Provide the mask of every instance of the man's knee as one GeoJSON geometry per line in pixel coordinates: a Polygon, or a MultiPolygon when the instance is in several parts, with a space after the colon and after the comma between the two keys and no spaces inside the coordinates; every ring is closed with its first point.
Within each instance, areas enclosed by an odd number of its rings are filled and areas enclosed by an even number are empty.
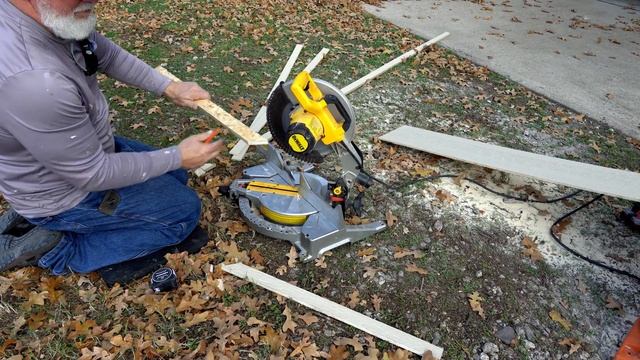
{"type": "Polygon", "coordinates": [[[185,237],[190,234],[197,225],[198,224],[201,211],[201,201],[194,190],[184,186],[179,193],[177,197],[180,202],[180,213],[181,215],[174,225],[178,226],[181,230],[181,237],[185,237]]]}

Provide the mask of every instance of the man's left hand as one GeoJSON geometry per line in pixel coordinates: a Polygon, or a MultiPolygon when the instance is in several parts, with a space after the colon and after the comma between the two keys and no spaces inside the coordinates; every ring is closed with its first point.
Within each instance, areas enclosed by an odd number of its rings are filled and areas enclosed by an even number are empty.
{"type": "Polygon", "coordinates": [[[176,81],[170,83],[164,91],[164,95],[177,105],[188,107],[196,110],[198,106],[196,102],[198,100],[208,100],[211,98],[209,93],[194,82],[174,82],[176,81]]]}

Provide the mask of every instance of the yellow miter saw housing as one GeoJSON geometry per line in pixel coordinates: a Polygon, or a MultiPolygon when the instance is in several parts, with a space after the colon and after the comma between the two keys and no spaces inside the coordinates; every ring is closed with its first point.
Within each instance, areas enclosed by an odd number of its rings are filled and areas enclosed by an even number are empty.
{"type": "Polygon", "coordinates": [[[271,144],[257,148],[266,159],[264,163],[244,170],[242,179],[235,180],[229,187],[230,196],[237,200],[243,217],[256,231],[267,236],[289,241],[297,247],[301,259],[305,261],[315,259],[325,252],[343,244],[357,241],[385,229],[386,225],[381,221],[358,225],[348,225],[343,221],[348,208],[360,213],[363,193],[359,192],[354,197],[351,190],[357,183],[368,188],[373,180],[364,171],[362,154],[352,140],[355,133],[355,111],[343,93],[336,86],[321,80],[314,80],[308,72],[302,72],[291,81],[281,83],[270,96],[267,106],[267,120],[275,146],[271,144]],[[329,180],[313,172],[315,164],[332,154],[338,156],[342,169],[334,180],[329,180]]]}

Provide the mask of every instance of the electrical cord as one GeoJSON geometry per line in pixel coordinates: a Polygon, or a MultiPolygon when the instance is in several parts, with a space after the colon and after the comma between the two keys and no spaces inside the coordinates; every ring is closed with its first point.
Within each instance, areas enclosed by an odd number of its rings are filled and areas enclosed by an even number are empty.
{"type": "Polygon", "coordinates": [[[563,248],[575,256],[591,264],[605,269],[611,272],[629,277],[639,282],[640,282],[640,277],[636,275],[632,274],[627,271],[614,268],[603,263],[592,259],[586,256],[579,253],[562,242],[560,238],[554,233],[554,228],[560,223],[566,219],[570,217],[579,211],[587,207],[604,196],[601,194],[596,196],[589,201],[583,204],[577,208],[567,213],[561,217],[556,220],[553,224],[550,229],[550,233],[553,239],[563,248]]]}
{"type": "MultiPolygon", "coordinates": [[[[607,270],[616,274],[623,275],[640,282],[640,277],[623,270],[615,268],[581,254],[563,243],[559,237],[554,233],[553,229],[560,223],[603,197],[601,193],[577,208],[567,213],[556,220],[550,228],[550,233],[555,242],[559,244],[564,249],[573,255],[591,264],[607,270]]],[[[539,203],[554,203],[571,198],[582,192],[582,189],[557,198],[549,200],[532,200],[528,198],[515,196],[494,190],[475,180],[464,177],[463,179],[472,183],[496,195],[506,198],[524,202],[539,203]]],[[[425,181],[432,181],[441,178],[457,178],[461,175],[451,174],[443,174],[420,178],[408,181],[399,185],[392,185],[364,171],[361,171],[373,180],[386,187],[391,189],[396,190],[425,181]]]]}
{"type": "MultiPolygon", "coordinates": [[[[478,186],[496,195],[506,198],[518,201],[534,203],[554,203],[571,198],[582,192],[582,190],[578,190],[576,191],[551,200],[536,200],[525,197],[519,197],[504,193],[498,191],[490,188],[476,180],[465,177],[461,178],[478,186]]],[[[392,185],[364,171],[361,171],[366,175],[375,181],[390,189],[397,190],[425,181],[433,181],[442,178],[457,178],[461,175],[453,174],[444,174],[425,177],[412,180],[406,182],[398,185],[392,185]]]]}

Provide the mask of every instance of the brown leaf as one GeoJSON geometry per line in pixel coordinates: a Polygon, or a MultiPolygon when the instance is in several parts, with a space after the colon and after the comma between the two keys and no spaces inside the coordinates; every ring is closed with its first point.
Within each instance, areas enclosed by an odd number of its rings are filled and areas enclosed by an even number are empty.
{"type": "Polygon", "coordinates": [[[233,240],[238,234],[248,232],[251,230],[247,224],[242,221],[230,220],[227,220],[216,223],[217,226],[222,229],[226,229],[227,232],[233,240]]]}
{"type": "Polygon", "coordinates": [[[381,307],[382,299],[378,297],[378,296],[374,294],[371,301],[375,310],[378,311],[380,311],[381,307]]]}
{"type": "Polygon", "coordinates": [[[225,259],[230,262],[248,262],[249,260],[248,256],[246,251],[240,251],[237,246],[237,244],[233,241],[229,241],[228,243],[224,242],[218,242],[218,248],[226,253],[225,259]]]}
{"type": "Polygon", "coordinates": [[[365,267],[365,272],[363,276],[365,278],[373,278],[380,270],[380,269],[366,266],[368,267],[365,267]]]}
{"type": "Polygon", "coordinates": [[[383,359],[394,360],[409,360],[410,358],[410,354],[408,351],[401,349],[396,349],[396,351],[390,353],[386,351],[384,355],[383,354],[383,359]]]}
{"type": "Polygon", "coordinates": [[[359,291],[358,290],[354,290],[349,296],[349,300],[350,299],[347,305],[348,307],[352,308],[352,309],[356,307],[360,301],[359,295],[359,291]]]}
{"type": "Polygon", "coordinates": [[[315,260],[315,266],[320,268],[325,269],[327,268],[327,264],[325,261],[325,256],[321,256],[321,257],[315,260]]]}
{"type": "Polygon", "coordinates": [[[304,321],[307,325],[310,325],[319,321],[318,317],[317,317],[311,313],[306,313],[303,315],[299,316],[300,319],[304,321]]]}
{"type": "Polygon", "coordinates": [[[181,327],[186,328],[188,328],[197,324],[210,320],[213,315],[210,311],[205,311],[195,314],[196,315],[191,314],[187,314],[185,318],[186,321],[182,324],[181,323],[181,327]]]}
{"type": "Polygon", "coordinates": [[[298,254],[296,250],[295,246],[291,246],[289,253],[287,255],[288,260],[287,264],[289,268],[291,268],[295,267],[298,258],[298,254]]]}
{"type": "Polygon", "coordinates": [[[619,302],[610,294],[609,294],[606,299],[606,304],[605,306],[606,308],[618,311],[623,311],[623,305],[619,302]]]}
{"type": "Polygon", "coordinates": [[[332,344],[329,351],[328,356],[327,358],[331,360],[345,360],[349,358],[350,354],[347,350],[346,346],[342,345],[338,346],[332,344]]]}
{"type": "Polygon", "coordinates": [[[285,306],[285,308],[283,312],[283,314],[286,318],[286,319],[282,326],[282,331],[284,334],[288,330],[290,330],[292,334],[293,333],[297,325],[295,321],[293,321],[293,319],[291,311],[288,307],[289,306],[285,306]]]}
{"type": "Polygon", "coordinates": [[[393,215],[391,210],[389,208],[386,213],[386,221],[389,228],[394,226],[398,221],[398,218],[394,215],[393,215]]]}
{"type": "Polygon", "coordinates": [[[566,228],[572,221],[573,220],[569,217],[563,220],[555,226],[553,230],[556,235],[559,236],[563,233],[566,228]]]}
{"type": "Polygon", "coordinates": [[[138,122],[140,123],[135,123],[130,126],[131,129],[135,130],[141,127],[147,127],[145,126],[147,125],[142,122],[138,122]]]}
{"type": "Polygon", "coordinates": [[[435,195],[441,202],[445,202],[450,203],[454,201],[455,201],[455,196],[454,196],[449,192],[445,190],[437,190],[435,194],[435,195]]]}
{"type": "Polygon", "coordinates": [[[485,300],[480,296],[479,292],[475,292],[467,296],[470,306],[473,311],[478,313],[478,314],[482,319],[486,319],[485,315],[484,310],[481,305],[481,301],[485,300]]]}
{"type": "Polygon", "coordinates": [[[558,322],[565,330],[569,331],[571,328],[571,324],[569,321],[562,317],[562,315],[555,309],[554,309],[549,312],[549,317],[554,321],[558,322]]]}
{"type": "Polygon", "coordinates": [[[569,354],[572,354],[578,351],[581,347],[581,342],[575,339],[571,338],[564,338],[558,342],[558,344],[569,347],[569,354]]]}
{"type": "Polygon", "coordinates": [[[376,251],[376,249],[372,247],[367,247],[369,248],[365,248],[358,250],[357,255],[357,256],[362,257],[373,255],[376,251]]]}
{"type": "Polygon", "coordinates": [[[363,351],[363,347],[361,343],[355,338],[351,338],[341,337],[342,338],[338,338],[332,343],[338,346],[344,346],[348,345],[352,346],[354,351],[359,352],[363,351]]]}
{"type": "Polygon", "coordinates": [[[436,359],[433,355],[433,353],[429,350],[425,352],[422,357],[422,360],[436,360],[436,359]]]}
{"type": "Polygon", "coordinates": [[[267,326],[265,331],[265,335],[262,336],[261,339],[266,345],[268,345],[272,354],[279,351],[282,345],[283,340],[282,336],[269,326],[267,326]]]}
{"type": "Polygon", "coordinates": [[[265,263],[264,257],[261,254],[257,249],[252,249],[249,254],[250,257],[253,262],[258,265],[264,265],[265,263]]]}
{"type": "Polygon", "coordinates": [[[408,272],[414,272],[423,275],[428,275],[428,271],[424,269],[419,267],[412,263],[411,263],[407,265],[405,269],[408,272]]]}
{"type": "Polygon", "coordinates": [[[403,258],[407,256],[412,256],[416,259],[419,259],[424,257],[425,255],[422,251],[418,250],[410,250],[399,247],[395,247],[394,252],[394,259],[399,259],[403,258]]]}
{"type": "Polygon", "coordinates": [[[524,246],[523,253],[525,256],[529,257],[535,262],[544,260],[543,256],[542,255],[539,251],[537,247],[537,245],[530,237],[526,236],[525,236],[522,241],[522,245],[524,246]]]}
{"type": "Polygon", "coordinates": [[[234,71],[231,67],[227,66],[224,66],[223,69],[224,72],[229,73],[233,73],[234,71]]]}

